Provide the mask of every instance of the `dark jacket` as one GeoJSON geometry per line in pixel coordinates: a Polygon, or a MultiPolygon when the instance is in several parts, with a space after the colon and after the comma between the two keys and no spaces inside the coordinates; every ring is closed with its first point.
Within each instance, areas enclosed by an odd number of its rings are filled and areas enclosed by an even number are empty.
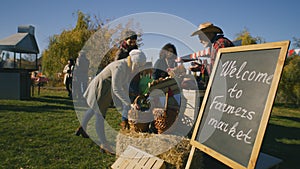
{"type": "Polygon", "coordinates": [[[131,46],[129,47],[124,40],[121,45],[119,50],[118,51],[116,55],[115,60],[118,60],[126,58],[129,56],[129,52],[134,49],[138,49],[138,46],[137,45],[133,46],[131,46]]]}

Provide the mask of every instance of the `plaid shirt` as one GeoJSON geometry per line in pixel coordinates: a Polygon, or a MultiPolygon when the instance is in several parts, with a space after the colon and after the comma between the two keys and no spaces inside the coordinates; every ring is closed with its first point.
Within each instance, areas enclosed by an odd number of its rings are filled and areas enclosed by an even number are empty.
{"type": "Polygon", "coordinates": [[[221,48],[230,47],[234,46],[234,44],[227,38],[222,35],[218,35],[213,42],[211,50],[211,56],[210,54],[211,62],[210,68],[209,71],[209,75],[211,71],[215,61],[215,59],[219,49],[221,48]]]}

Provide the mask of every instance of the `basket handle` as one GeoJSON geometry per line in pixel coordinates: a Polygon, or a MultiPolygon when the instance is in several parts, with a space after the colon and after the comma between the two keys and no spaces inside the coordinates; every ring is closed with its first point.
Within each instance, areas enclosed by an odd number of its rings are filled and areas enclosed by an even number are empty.
{"type": "Polygon", "coordinates": [[[167,91],[166,95],[165,106],[165,110],[167,110],[168,102],[169,95],[167,91]]]}
{"type": "Polygon", "coordinates": [[[135,99],[133,103],[136,104],[138,100],[140,97],[140,95],[138,95],[135,99]]]}

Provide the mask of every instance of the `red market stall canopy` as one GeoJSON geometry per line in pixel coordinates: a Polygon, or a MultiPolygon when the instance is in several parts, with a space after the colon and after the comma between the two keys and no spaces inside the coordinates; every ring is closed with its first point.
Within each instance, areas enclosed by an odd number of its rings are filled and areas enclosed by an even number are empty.
{"type": "MultiPolygon", "coordinates": [[[[188,62],[198,60],[202,58],[203,59],[209,59],[210,57],[211,52],[211,48],[209,47],[208,47],[204,49],[191,54],[186,55],[179,57],[178,57],[176,61],[179,62],[188,62]]],[[[242,40],[235,40],[237,41],[233,41],[234,46],[241,46],[242,44],[242,40]]]]}
{"type": "MultiPolygon", "coordinates": [[[[204,49],[191,54],[186,55],[179,57],[178,57],[176,61],[179,62],[188,62],[198,60],[202,58],[203,59],[208,59],[210,56],[211,50],[209,47],[204,49]]],[[[288,57],[294,55],[300,55],[300,48],[298,49],[291,49],[289,50],[287,55],[288,57]]],[[[240,41],[235,41],[235,46],[239,46],[241,45],[240,41]]]]}
{"type": "Polygon", "coordinates": [[[290,49],[288,52],[288,57],[294,55],[299,55],[300,53],[300,49],[290,49]]]}
{"type": "Polygon", "coordinates": [[[188,62],[198,60],[201,58],[209,58],[210,56],[210,51],[211,51],[209,47],[205,49],[194,53],[179,57],[175,60],[178,62],[188,62]]]}

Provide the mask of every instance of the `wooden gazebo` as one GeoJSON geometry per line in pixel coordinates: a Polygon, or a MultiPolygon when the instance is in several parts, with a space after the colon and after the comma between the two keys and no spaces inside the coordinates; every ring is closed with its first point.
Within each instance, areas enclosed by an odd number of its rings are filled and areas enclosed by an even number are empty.
{"type": "Polygon", "coordinates": [[[1,51],[0,60],[0,91],[0,99],[26,99],[30,98],[30,87],[31,85],[30,72],[34,71],[38,69],[38,61],[37,57],[39,50],[34,34],[34,27],[30,25],[26,26],[19,26],[17,33],[5,38],[0,40],[0,53],[1,51]],[[10,56],[13,55],[13,57],[10,56]]]}

